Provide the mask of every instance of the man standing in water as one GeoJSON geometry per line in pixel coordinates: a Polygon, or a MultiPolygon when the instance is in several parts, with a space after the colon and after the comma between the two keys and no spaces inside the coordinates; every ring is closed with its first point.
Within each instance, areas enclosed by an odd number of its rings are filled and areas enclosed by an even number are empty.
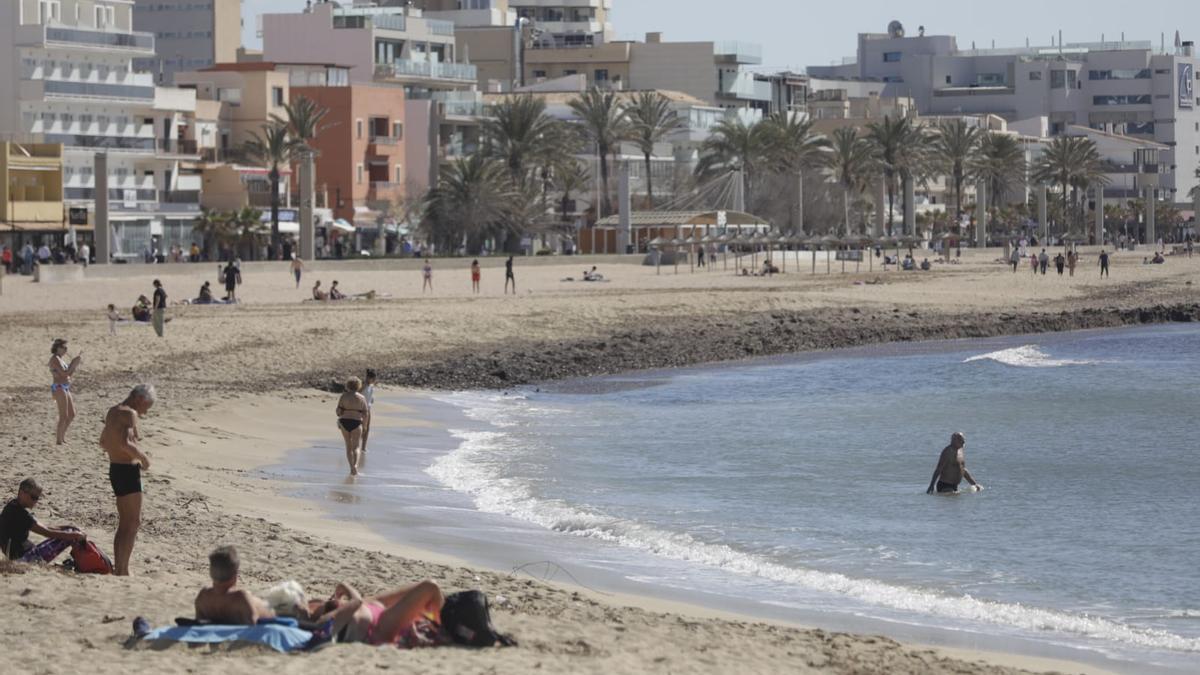
{"type": "Polygon", "coordinates": [[[516,295],[516,286],[514,273],[513,269],[514,259],[511,254],[506,260],[505,267],[506,271],[504,292],[507,296],[509,285],[511,282],[513,295],[516,295]]]}
{"type": "Polygon", "coordinates": [[[153,385],[142,384],[135,387],[123,402],[113,407],[107,412],[104,427],[99,442],[110,458],[109,478],[115,495],[119,520],[114,543],[115,561],[115,575],[129,576],[129,563],[140,522],[142,499],[141,471],[149,468],[150,460],[139,448],[140,435],[138,429],[139,418],[145,415],[155,402],[156,395],[153,385]]]}
{"type": "Polygon", "coordinates": [[[939,493],[957,493],[959,485],[964,477],[976,491],[982,490],[982,485],[978,484],[965,466],[965,458],[963,450],[965,446],[965,436],[960,432],[954,432],[950,443],[941,453],[926,494],[939,493]]]}

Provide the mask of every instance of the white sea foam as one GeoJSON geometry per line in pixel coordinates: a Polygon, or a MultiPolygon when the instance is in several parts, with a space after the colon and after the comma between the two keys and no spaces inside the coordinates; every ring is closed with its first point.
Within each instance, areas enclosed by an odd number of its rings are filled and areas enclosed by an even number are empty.
{"type": "Polygon", "coordinates": [[[1017,367],[1043,368],[1094,364],[1094,361],[1061,359],[1052,358],[1035,345],[1026,345],[1019,347],[1001,350],[965,359],[964,363],[989,360],[1005,365],[1017,367]]]}
{"type": "MultiPolygon", "coordinates": [[[[501,514],[559,532],[599,540],[653,555],[855,599],[870,605],[964,621],[998,625],[1027,631],[1053,633],[1166,650],[1200,653],[1200,639],[1183,637],[1166,631],[1138,628],[1105,618],[974,598],[968,595],[952,596],[924,589],[779,564],[763,556],[745,553],[721,544],[705,543],[683,533],[670,532],[634,522],[584,510],[562,502],[534,498],[522,481],[503,477],[498,467],[506,463],[505,432],[451,430],[462,442],[457,449],[434,462],[427,472],[448,487],[471,496],[477,508],[484,512],[501,514]]],[[[502,402],[474,396],[469,403],[478,405],[471,416],[480,419],[509,419],[502,402]]]]}

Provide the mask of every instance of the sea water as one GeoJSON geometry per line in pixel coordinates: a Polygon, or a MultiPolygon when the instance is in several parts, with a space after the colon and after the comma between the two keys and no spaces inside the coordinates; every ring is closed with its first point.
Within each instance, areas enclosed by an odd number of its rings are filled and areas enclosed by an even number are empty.
{"type": "Polygon", "coordinates": [[[410,433],[381,445],[363,482],[344,488],[353,499],[374,498],[380,524],[421,526],[420,542],[504,567],[546,558],[579,582],[613,587],[612,579],[676,591],[676,597],[737,599],[737,610],[853,628],[839,616],[869,621],[868,628],[912,638],[911,628],[1004,639],[1119,660],[1130,673],[1153,665],[1181,671],[1200,671],[1200,459],[1196,454],[1200,372],[1200,326],[1167,326],[1042,336],[875,347],[735,364],[575,381],[511,392],[443,394],[439,399],[462,410],[451,446],[436,448],[410,433]],[[950,497],[925,494],[937,458],[954,431],[965,432],[967,467],[985,490],[950,497]]]}

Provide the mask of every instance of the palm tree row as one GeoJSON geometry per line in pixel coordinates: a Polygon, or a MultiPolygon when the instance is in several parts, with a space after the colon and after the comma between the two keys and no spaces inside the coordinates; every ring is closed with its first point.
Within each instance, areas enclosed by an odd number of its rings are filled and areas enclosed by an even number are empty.
{"type": "Polygon", "coordinates": [[[240,243],[247,243],[258,231],[262,223],[262,211],[248,206],[236,211],[223,212],[203,207],[194,227],[194,232],[201,236],[206,254],[210,260],[216,259],[216,250],[219,244],[234,246],[240,243]]]}

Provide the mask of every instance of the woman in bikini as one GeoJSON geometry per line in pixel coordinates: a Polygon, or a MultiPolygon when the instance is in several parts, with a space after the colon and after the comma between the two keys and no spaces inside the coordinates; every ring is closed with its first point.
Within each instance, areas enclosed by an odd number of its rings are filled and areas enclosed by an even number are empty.
{"type": "Polygon", "coordinates": [[[474,294],[480,294],[481,268],[477,259],[471,263],[471,275],[472,289],[474,294]]]}
{"type": "Polygon", "coordinates": [[[343,436],[346,446],[346,453],[351,476],[357,476],[360,456],[360,447],[363,430],[362,425],[369,411],[368,403],[361,393],[362,383],[357,377],[352,377],[345,383],[345,391],[339,399],[336,411],[338,419],[337,425],[343,436]]]}
{"type": "Polygon", "coordinates": [[[59,418],[57,424],[56,443],[62,446],[65,442],[65,436],[69,426],[75,417],[75,409],[71,387],[71,378],[80,364],[82,355],[77,355],[69,363],[65,358],[67,351],[67,341],[63,339],[56,339],[52,344],[52,356],[48,364],[52,373],[53,381],[51,387],[51,393],[57,405],[59,418]]]}
{"type": "Polygon", "coordinates": [[[433,273],[433,269],[430,261],[427,258],[422,268],[423,282],[423,290],[422,288],[423,295],[426,291],[433,292],[433,282],[432,277],[433,273]]]}
{"type": "Polygon", "coordinates": [[[365,599],[356,589],[344,584],[338,583],[333,595],[323,606],[324,614],[315,620],[322,624],[332,621],[331,631],[339,643],[358,642],[374,645],[395,645],[402,648],[443,645],[450,643],[440,627],[440,613],[444,603],[443,594],[435,582],[429,580],[365,599]]]}

